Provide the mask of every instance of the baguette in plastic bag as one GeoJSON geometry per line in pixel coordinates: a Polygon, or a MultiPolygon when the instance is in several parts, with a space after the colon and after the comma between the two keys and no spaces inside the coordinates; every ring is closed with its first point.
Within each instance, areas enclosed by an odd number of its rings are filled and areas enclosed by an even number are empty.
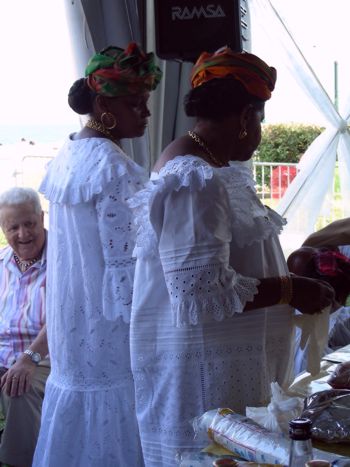
{"type": "MultiPolygon", "coordinates": [[[[269,464],[280,464],[287,466],[289,462],[290,439],[281,433],[273,433],[262,427],[252,420],[242,415],[238,414],[227,408],[220,408],[205,412],[202,416],[198,417],[193,420],[193,426],[196,437],[209,437],[213,441],[235,454],[238,458],[253,462],[269,464]]],[[[338,459],[344,459],[344,457],[336,454],[319,450],[314,448],[313,451],[315,458],[331,461],[338,459]]]]}

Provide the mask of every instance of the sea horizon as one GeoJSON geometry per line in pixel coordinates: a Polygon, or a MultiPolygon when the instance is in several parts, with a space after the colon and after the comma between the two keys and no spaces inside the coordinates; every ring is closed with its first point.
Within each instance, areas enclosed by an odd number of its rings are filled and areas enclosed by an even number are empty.
{"type": "Polygon", "coordinates": [[[0,145],[14,144],[24,140],[29,142],[40,143],[47,143],[61,141],[67,138],[70,133],[79,130],[79,121],[77,120],[76,124],[72,123],[66,124],[20,124],[16,125],[10,124],[0,124],[0,145]]]}

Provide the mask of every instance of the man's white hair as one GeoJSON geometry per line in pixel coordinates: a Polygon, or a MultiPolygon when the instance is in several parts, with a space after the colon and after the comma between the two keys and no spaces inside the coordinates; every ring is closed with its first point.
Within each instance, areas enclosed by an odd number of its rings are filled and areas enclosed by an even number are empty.
{"type": "Polygon", "coordinates": [[[38,193],[34,189],[27,187],[14,187],[0,194],[0,223],[1,221],[1,211],[3,207],[8,206],[14,206],[23,204],[27,203],[31,203],[34,209],[37,214],[41,214],[42,210],[40,199],[38,193]]]}

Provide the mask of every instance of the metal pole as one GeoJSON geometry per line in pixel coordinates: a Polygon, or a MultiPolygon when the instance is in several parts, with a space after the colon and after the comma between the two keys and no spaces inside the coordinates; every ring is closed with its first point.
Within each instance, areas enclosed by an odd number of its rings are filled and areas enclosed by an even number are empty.
{"type": "Polygon", "coordinates": [[[338,62],[336,61],[334,61],[334,104],[337,111],[338,111],[338,62]]]}

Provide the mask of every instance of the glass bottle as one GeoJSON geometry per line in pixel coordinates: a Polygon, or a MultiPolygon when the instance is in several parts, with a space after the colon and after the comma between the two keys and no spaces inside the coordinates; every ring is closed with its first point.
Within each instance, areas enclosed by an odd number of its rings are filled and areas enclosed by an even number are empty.
{"type": "Polygon", "coordinates": [[[289,436],[291,440],[290,454],[289,461],[289,467],[299,467],[304,466],[309,461],[313,459],[312,445],[311,438],[311,433],[312,423],[310,419],[304,418],[297,418],[289,421],[289,436]]]}
{"type": "Polygon", "coordinates": [[[322,460],[311,460],[305,464],[305,467],[332,467],[332,465],[330,462],[322,460]]]}

